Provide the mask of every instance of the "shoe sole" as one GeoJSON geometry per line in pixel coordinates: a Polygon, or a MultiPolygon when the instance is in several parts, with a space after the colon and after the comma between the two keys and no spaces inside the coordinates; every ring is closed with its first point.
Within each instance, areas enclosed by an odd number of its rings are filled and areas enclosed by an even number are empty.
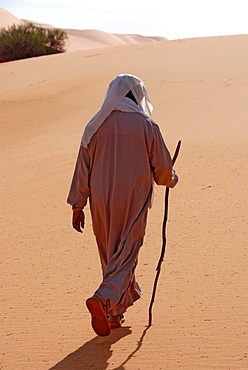
{"type": "Polygon", "coordinates": [[[91,324],[93,329],[97,335],[102,336],[108,336],[110,333],[110,327],[107,319],[103,310],[101,302],[96,298],[92,297],[86,300],[86,305],[91,315],[91,324]]]}

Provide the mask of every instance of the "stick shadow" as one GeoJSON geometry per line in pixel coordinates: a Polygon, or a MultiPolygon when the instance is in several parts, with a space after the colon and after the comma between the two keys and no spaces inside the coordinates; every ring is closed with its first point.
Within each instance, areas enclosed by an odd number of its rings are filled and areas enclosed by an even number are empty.
{"type": "MultiPolygon", "coordinates": [[[[109,336],[104,338],[97,336],[87,342],[81,347],[66,357],[48,370],[90,370],[88,369],[106,370],[109,364],[108,360],[111,358],[113,350],[111,350],[111,346],[118,341],[126,336],[131,334],[132,332],[129,327],[122,327],[122,328],[113,330],[109,336]]],[[[118,369],[120,370],[124,370],[124,362],[118,369]]]]}
{"type": "Polygon", "coordinates": [[[145,336],[147,332],[150,327],[149,325],[143,332],[139,340],[135,349],[132,353],[130,353],[126,359],[121,365],[114,369],[112,370],[123,370],[125,369],[124,365],[141,349],[145,336]]]}

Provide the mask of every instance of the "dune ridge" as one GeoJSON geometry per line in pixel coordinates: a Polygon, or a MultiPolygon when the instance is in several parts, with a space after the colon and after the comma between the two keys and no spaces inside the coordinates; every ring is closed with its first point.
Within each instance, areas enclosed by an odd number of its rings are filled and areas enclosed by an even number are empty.
{"type": "MultiPolygon", "coordinates": [[[[82,50],[88,50],[98,48],[131,44],[135,44],[143,42],[152,42],[156,41],[167,40],[163,37],[151,36],[150,37],[139,35],[112,34],[99,30],[85,30],[69,29],[65,29],[68,36],[68,40],[66,42],[66,52],[72,52],[82,50]]],[[[37,22],[29,20],[21,20],[16,17],[9,12],[2,8],[0,8],[0,28],[6,28],[14,24],[21,24],[31,22],[39,26],[47,28],[54,28],[54,26],[46,24],[41,24],[37,22]]]]}
{"type": "Polygon", "coordinates": [[[14,24],[22,24],[23,22],[23,21],[16,17],[12,14],[6,10],[0,7],[0,29],[2,28],[6,28],[14,24]]]}

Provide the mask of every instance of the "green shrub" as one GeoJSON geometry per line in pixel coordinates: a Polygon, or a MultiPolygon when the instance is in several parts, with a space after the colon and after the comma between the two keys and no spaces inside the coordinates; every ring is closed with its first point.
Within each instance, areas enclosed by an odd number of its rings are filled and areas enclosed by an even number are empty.
{"type": "Polygon", "coordinates": [[[65,31],[58,29],[48,29],[37,26],[32,23],[27,23],[20,25],[13,25],[6,29],[0,29],[0,62],[17,60],[51,54],[62,53],[66,51],[65,46],[67,35],[65,31]]]}

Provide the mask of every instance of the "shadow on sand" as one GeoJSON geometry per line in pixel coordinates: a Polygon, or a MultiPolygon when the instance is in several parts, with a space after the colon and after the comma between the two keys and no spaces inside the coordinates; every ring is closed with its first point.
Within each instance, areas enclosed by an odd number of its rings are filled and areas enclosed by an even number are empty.
{"type": "MultiPolygon", "coordinates": [[[[98,336],[87,342],[83,346],[79,348],[74,352],[70,354],[54,366],[48,370],[87,370],[91,369],[102,370],[106,370],[109,364],[109,359],[111,358],[113,350],[111,350],[111,346],[118,341],[126,336],[131,334],[132,332],[129,327],[122,327],[111,332],[110,336],[102,338],[98,336]]],[[[125,370],[125,365],[133,356],[133,355],[139,351],[141,347],[146,333],[148,328],[146,328],[143,332],[135,350],[130,354],[124,362],[114,369],[117,370],[125,370]]]]}

